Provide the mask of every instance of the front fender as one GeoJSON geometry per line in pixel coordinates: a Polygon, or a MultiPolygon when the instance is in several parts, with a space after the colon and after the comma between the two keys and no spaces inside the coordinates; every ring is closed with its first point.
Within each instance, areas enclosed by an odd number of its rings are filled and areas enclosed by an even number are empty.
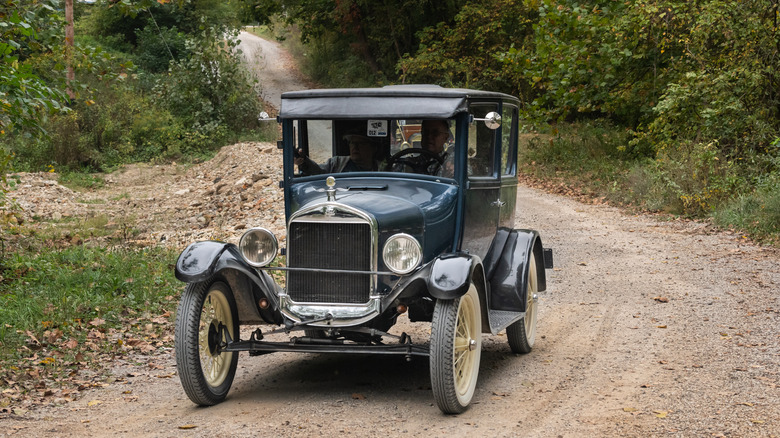
{"type": "Polygon", "coordinates": [[[482,263],[478,257],[466,254],[453,254],[435,260],[432,264],[428,281],[428,290],[431,296],[437,299],[450,300],[463,296],[468,290],[474,269],[482,263]]]}
{"type": "Polygon", "coordinates": [[[255,321],[260,315],[265,322],[279,323],[282,319],[279,310],[278,296],[280,288],[266,272],[255,269],[245,261],[241,255],[237,246],[233,244],[213,241],[203,241],[190,244],[180,255],[175,266],[175,275],[178,280],[187,283],[192,283],[205,281],[216,275],[224,277],[230,284],[239,307],[239,319],[243,321],[255,321]],[[260,298],[265,298],[271,303],[267,310],[261,311],[256,304],[260,298]]]}

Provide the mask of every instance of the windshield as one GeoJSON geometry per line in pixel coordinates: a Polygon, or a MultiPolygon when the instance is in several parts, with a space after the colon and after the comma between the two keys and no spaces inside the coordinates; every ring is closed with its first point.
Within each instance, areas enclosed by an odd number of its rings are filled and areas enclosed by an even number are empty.
{"type": "Polygon", "coordinates": [[[387,171],[424,174],[453,178],[454,168],[455,121],[450,119],[391,119],[367,120],[298,120],[294,122],[296,149],[295,163],[298,177],[326,173],[387,171]]]}

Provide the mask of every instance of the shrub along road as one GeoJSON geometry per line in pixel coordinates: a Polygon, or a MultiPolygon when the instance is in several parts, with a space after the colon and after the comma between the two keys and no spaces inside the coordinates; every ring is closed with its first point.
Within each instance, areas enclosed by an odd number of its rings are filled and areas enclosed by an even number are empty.
{"type": "MultiPolygon", "coordinates": [[[[555,248],[556,268],[548,273],[548,291],[541,294],[537,344],[529,355],[512,355],[504,335],[485,337],[479,383],[472,408],[459,416],[442,416],[432,399],[427,360],[378,357],[277,354],[255,357],[241,356],[234,386],[225,403],[206,409],[193,406],[179,385],[172,348],[164,348],[151,356],[129,356],[112,364],[114,379],[103,389],[85,391],[79,399],[57,407],[43,407],[0,417],[0,433],[9,435],[98,436],[396,436],[618,436],[780,436],[780,296],[780,255],[777,250],[755,246],[737,234],[714,230],[706,224],[684,221],[662,221],[652,216],[633,216],[606,205],[591,205],[529,188],[519,189],[517,228],[538,228],[546,246],[555,248]]],[[[216,219],[182,223],[176,212],[183,205],[201,209],[196,198],[230,188],[236,195],[222,199],[222,232],[227,232],[230,215],[262,205],[262,215],[243,214],[239,229],[246,222],[270,218],[278,229],[282,207],[274,185],[250,177],[239,185],[233,160],[244,154],[262,157],[262,165],[278,169],[279,152],[270,144],[230,147],[214,159],[181,175],[174,166],[154,167],[155,177],[133,179],[138,186],[115,201],[122,178],[89,195],[105,199],[104,209],[116,202],[127,217],[141,217],[158,208],[157,225],[153,241],[162,235],[198,238],[216,219]],[[157,192],[154,203],[133,202],[134,196],[145,199],[157,192]],[[184,236],[180,228],[199,228],[200,232],[184,236]],[[195,189],[185,192],[188,181],[195,189]]],[[[396,328],[406,330],[417,342],[427,342],[429,325],[404,322],[396,328]]]]}

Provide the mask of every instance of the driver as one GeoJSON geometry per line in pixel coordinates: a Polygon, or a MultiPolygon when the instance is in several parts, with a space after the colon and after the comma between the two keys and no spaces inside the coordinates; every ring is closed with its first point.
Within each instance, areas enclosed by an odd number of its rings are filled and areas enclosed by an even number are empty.
{"type": "Polygon", "coordinates": [[[421,144],[423,148],[441,157],[443,161],[441,165],[437,162],[433,162],[427,169],[429,175],[433,175],[449,177],[453,177],[454,173],[454,156],[449,148],[452,138],[447,120],[439,119],[428,119],[422,121],[421,130],[421,144]]]}
{"type": "Polygon", "coordinates": [[[360,135],[347,135],[344,137],[349,143],[350,156],[335,156],[327,160],[323,165],[319,165],[305,155],[302,150],[298,149],[298,155],[294,160],[300,171],[308,175],[313,175],[325,173],[357,172],[362,171],[376,171],[379,165],[376,158],[376,154],[379,146],[376,141],[366,136],[360,135]]]}

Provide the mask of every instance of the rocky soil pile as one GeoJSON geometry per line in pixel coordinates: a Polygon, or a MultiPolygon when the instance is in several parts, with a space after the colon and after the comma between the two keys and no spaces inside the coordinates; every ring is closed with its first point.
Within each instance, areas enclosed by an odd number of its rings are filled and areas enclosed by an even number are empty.
{"type": "Polygon", "coordinates": [[[55,173],[23,173],[18,175],[20,183],[8,195],[22,208],[17,220],[22,222],[43,221],[64,222],[70,220],[84,221],[96,218],[105,218],[107,228],[114,230],[114,236],[128,244],[141,245],[159,244],[182,248],[192,241],[215,239],[235,242],[245,228],[260,226],[270,229],[283,241],[285,235],[283,198],[279,183],[282,179],[281,152],[271,143],[248,142],[225,147],[212,160],[192,166],[176,164],[159,165],[137,164],[128,166],[105,177],[105,186],[95,190],[74,191],[58,183],[55,173]]]}

